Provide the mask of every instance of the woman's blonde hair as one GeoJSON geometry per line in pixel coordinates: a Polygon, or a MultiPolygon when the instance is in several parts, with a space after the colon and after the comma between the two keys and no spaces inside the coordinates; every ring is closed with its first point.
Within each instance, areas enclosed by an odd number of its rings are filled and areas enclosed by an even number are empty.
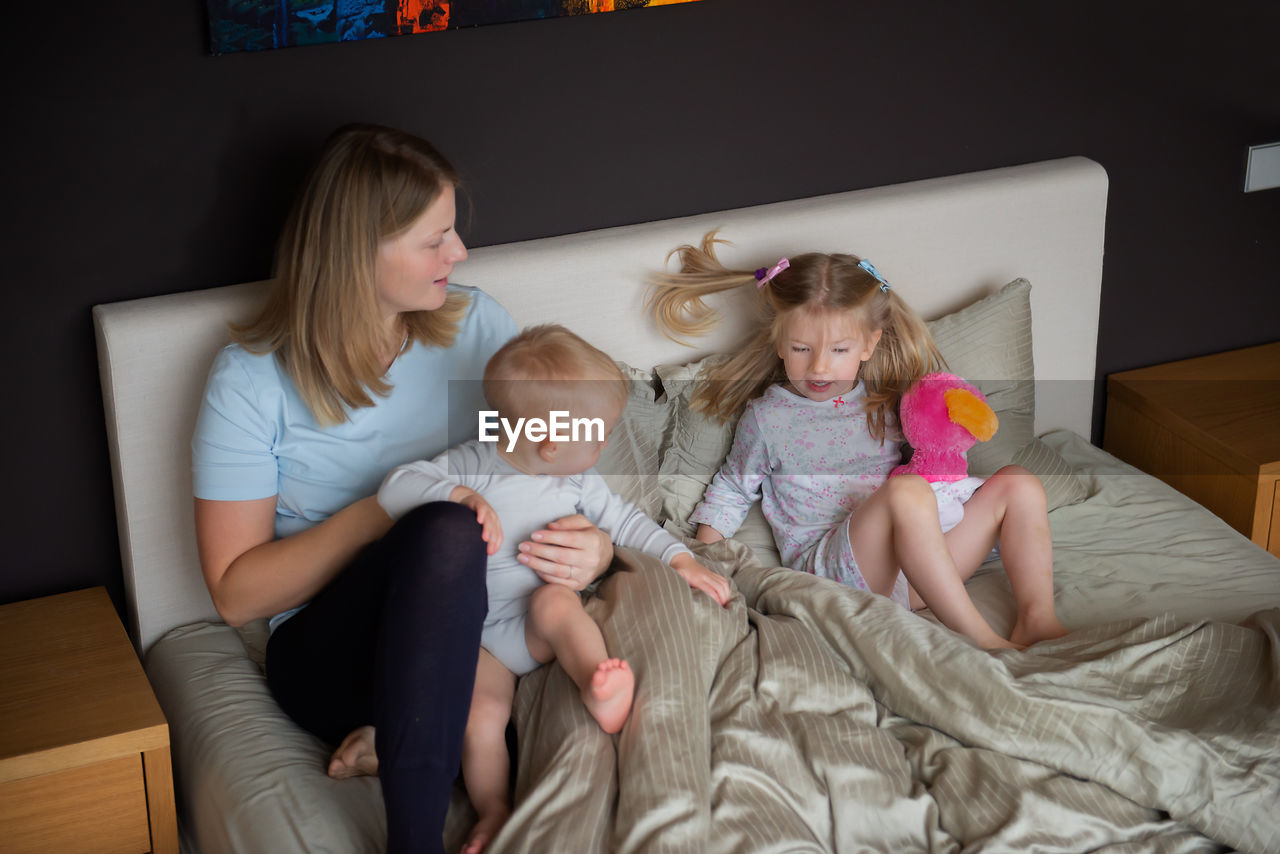
{"type": "Polygon", "coordinates": [[[757,296],[757,326],[727,359],[705,370],[691,399],[694,407],[725,421],[734,418],[746,404],[775,383],[787,381],[777,344],[789,317],[799,311],[845,314],[865,334],[883,331],[873,355],[858,372],[867,389],[866,413],[871,434],[881,441],[906,389],[922,375],[946,366],[924,323],[891,287],[881,288],[882,282],[859,264],[862,259],[846,254],[809,253],[789,258],[789,265],[759,287],[755,271],[727,269],[716,257],[716,244],[725,243],[714,231],[705,234],[699,246],[685,245],[673,250],[680,263],[679,272],[654,274],[648,302],[662,330],[673,339],[704,334],[717,324],[717,313],[702,299],[712,294],[744,286],[757,296]]]}
{"type": "Polygon", "coordinates": [[[385,379],[387,353],[399,345],[401,353],[414,342],[443,347],[451,345],[469,302],[465,295],[451,292],[439,310],[401,313],[405,340],[390,342],[380,314],[375,283],[376,260],[381,242],[405,232],[447,188],[459,186],[459,175],[452,165],[426,141],[402,131],[374,125],[354,124],[337,129],[326,142],[287,219],[276,248],[274,286],[260,315],[244,324],[230,326],[232,338],[253,353],[274,353],[294,382],[299,393],[320,425],[345,422],[349,410],[373,405],[373,395],[385,396],[392,386],[385,379]]]}

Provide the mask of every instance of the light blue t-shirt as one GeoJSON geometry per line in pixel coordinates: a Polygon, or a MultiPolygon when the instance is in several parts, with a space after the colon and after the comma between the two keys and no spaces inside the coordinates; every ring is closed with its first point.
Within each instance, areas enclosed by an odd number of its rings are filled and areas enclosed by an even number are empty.
{"type": "Polygon", "coordinates": [[[374,397],[374,405],[351,411],[347,422],[320,428],[275,355],[254,355],[235,343],[220,351],[212,365],[192,442],[194,496],[212,500],[251,500],[277,495],[275,534],[278,539],[305,530],[355,501],[376,493],[383,478],[397,465],[441,454],[447,447],[477,435],[477,412],[485,407],[480,380],[489,357],[518,331],[514,321],[496,300],[477,289],[450,284],[449,291],[466,293],[472,301],[451,347],[443,348],[415,344],[396,359],[386,375],[393,388],[386,397],[374,397]]]}

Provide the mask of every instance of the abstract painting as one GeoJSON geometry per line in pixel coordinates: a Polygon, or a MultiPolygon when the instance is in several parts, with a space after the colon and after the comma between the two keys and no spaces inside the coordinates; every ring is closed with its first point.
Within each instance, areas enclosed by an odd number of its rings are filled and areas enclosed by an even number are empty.
{"type": "Polygon", "coordinates": [[[699,0],[207,0],[210,23],[210,51],[214,54],[386,37],[522,20],[584,14],[694,2],[699,0]]]}

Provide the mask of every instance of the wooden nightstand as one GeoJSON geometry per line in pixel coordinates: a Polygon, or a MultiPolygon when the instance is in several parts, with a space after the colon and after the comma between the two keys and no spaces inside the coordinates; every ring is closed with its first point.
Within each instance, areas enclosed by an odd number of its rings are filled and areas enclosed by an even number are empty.
{"type": "Polygon", "coordinates": [[[1263,548],[1280,557],[1280,399],[1280,342],[1109,375],[1104,448],[1118,457],[1163,480],[1206,507],[1263,548]]]}
{"type": "Polygon", "coordinates": [[[0,606],[0,850],[28,852],[178,852],[178,844],[168,727],[133,648],[103,587],[0,606]]]}

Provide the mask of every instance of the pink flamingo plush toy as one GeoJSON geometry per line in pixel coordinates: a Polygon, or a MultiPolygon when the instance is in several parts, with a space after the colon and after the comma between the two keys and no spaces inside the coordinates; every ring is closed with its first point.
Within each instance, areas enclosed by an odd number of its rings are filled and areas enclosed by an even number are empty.
{"type": "Polygon", "coordinates": [[[903,396],[900,403],[900,419],[904,437],[913,449],[913,456],[909,462],[894,469],[890,475],[919,474],[930,482],[958,481],[968,474],[967,451],[978,441],[988,441],[996,431],[999,421],[981,391],[954,374],[937,372],[922,376],[903,396]]]}

